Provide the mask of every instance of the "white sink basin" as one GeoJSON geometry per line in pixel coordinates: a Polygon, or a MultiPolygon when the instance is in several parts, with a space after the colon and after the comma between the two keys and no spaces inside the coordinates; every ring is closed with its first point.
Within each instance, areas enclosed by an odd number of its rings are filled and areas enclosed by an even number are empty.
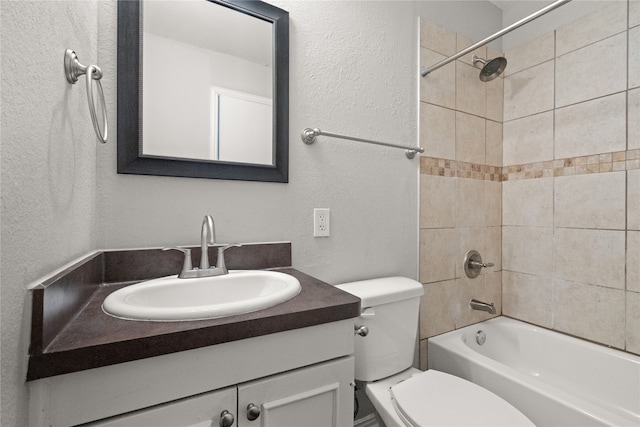
{"type": "Polygon", "coordinates": [[[196,320],[229,316],[264,309],[281,303],[297,295],[300,291],[300,283],[295,277],[282,273],[270,271],[231,271],[228,275],[202,278],[179,279],[175,275],[147,281],[125,287],[110,294],[103,303],[103,309],[107,314],[124,319],[156,321],[196,320]]]}

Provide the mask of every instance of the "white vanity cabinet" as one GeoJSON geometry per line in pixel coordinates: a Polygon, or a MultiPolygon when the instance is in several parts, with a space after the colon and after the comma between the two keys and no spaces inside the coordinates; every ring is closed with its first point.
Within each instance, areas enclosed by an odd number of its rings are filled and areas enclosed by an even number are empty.
{"type": "Polygon", "coordinates": [[[330,427],[349,426],[353,424],[353,357],[347,357],[281,374],[165,404],[89,424],[94,427],[267,427],[330,427]]]}
{"type": "MultiPolygon", "coordinates": [[[[225,416],[235,418],[237,403],[237,387],[230,387],[200,395],[142,410],[109,419],[87,424],[93,427],[211,427],[225,426],[220,419],[225,416]]],[[[226,427],[236,426],[235,420],[232,424],[226,424],[226,427]]]]}
{"type": "Polygon", "coordinates": [[[353,425],[353,385],[354,362],[353,356],[247,383],[238,386],[238,427],[336,427],[353,425]]]}
{"type": "Polygon", "coordinates": [[[30,427],[67,427],[82,424],[106,427],[220,427],[340,427],[353,425],[354,364],[353,353],[353,319],[338,321],[201,348],[30,381],[30,427]],[[228,411],[234,418],[234,423],[220,424],[223,411],[228,411]],[[253,416],[247,412],[252,407],[253,416]]]}

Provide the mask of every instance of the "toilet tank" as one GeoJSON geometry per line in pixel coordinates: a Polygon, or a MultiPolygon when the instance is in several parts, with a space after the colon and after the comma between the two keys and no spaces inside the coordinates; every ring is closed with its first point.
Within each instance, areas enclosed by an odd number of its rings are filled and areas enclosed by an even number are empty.
{"type": "Polygon", "coordinates": [[[355,319],[356,327],[365,326],[370,330],[366,336],[355,335],[355,379],[362,381],[374,381],[400,372],[412,366],[418,328],[418,321],[420,302],[420,296],[424,294],[423,286],[417,281],[403,277],[388,277],[341,284],[336,287],[361,298],[361,316],[355,319]]]}

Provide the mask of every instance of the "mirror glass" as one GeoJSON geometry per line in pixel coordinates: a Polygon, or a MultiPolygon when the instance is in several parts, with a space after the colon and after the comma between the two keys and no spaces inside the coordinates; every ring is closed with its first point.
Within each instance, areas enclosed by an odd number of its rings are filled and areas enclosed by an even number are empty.
{"type": "Polygon", "coordinates": [[[264,2],[233,0],[119,0],[118,6],[118,173],[144,174],[284,182],[288,179],[288,13],[264,2]]]}
{"type": "Polygon", "coordinates": [[[272,24],[268,22],[209,1],[179,0],[143,0],[143,30],[142,155],[273,165],[272,114],[273,71],[272,62],[272,24]]]}

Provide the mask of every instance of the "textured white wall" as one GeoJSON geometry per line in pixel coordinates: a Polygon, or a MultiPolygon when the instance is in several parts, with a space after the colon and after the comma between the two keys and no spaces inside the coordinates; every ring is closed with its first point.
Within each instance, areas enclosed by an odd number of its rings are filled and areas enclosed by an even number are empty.
{"type": "MultiPolygon", "coordinates": [[[[369,138],[415,145],[417,132],[417,21],[413,2],[355,2],[273,1],[276,5],[290,12],[290,184],[239,182],[199,179],[119,175],[115,173],[116,147],[113,143],[98,152],[98,245],[102,248],[157,246],[198,243],[202,215],[209,213],[215,217],[219,242],[292,241],[294,267],[332,283],[392,274],[416,277],[417,261],[417,182],[418,160],[407,160],[402,150],[377,147],[323,137],[313,146],[304,145],[298,136],[304,127],[312,127],[369,138]],[[312,234],[312,213],[314,206],[331,208],[331,238],[314,238],[312,234]]],[[[107,67],[105,80],[110,116],[115,117],[116,6],[114,1],[100,2],[100,59],[107,67]]]]}
{"type": "Polygon", "coordinates": [[[66,48],[74,49],[83,64],[97,62],[97,4],[91,1],[0,1],[2,38],[1,147],[2,202],[1,303],[1,379],[1,426],[25,426],[27,397],[25,384],[29,307],[25,298],[27,284],[95,247],[95,168],[97,147],[87,106],[84,78],[75,86],[67,84],[63,69],[63,56],[66,48]]]}

